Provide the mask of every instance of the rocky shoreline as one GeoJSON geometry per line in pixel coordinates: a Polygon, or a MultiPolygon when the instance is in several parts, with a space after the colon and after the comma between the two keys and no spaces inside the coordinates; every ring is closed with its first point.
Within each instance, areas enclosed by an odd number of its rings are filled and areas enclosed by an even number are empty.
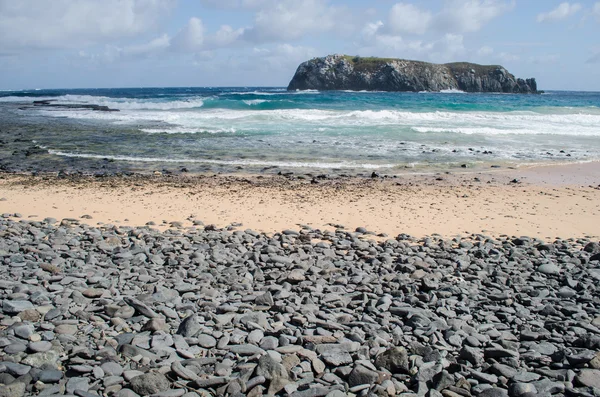
{"type": "Polygon", "coordinates": [[[525,237],[500,237],[496,239],[480,235],[450,240],[434,236],[418,240],[406,235],[376,243],[368,230],[324,232],[306,227],[270,235],[255,232],[223,230],[196,220],[194,228],[185,229],[174,221],[164,233],[147,228],[89,227],[74,219],[25,221],[16,214],[4,214],[0,222],[0,298],[2,302],[0,321],[0,396],[57,395],[134,397],[138,395],[175,396],[248,395],[333,396],[589,396],[600,395],[600,319],[598,282],[600,278],[600,243],[586,239],[557,240],[549,243],[525,237]]]}

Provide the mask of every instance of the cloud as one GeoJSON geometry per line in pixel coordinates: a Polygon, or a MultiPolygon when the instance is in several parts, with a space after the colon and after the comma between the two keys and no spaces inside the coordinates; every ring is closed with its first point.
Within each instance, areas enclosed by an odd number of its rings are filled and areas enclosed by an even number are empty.
{"type": "Polygon", "coordinates": [[[592,12],[600,21],[600,2],[596,2],[594,5],[593,10],[592,8],[592,12]]]}
{"type": "Polygon", "coordinates": [[[600,62],[600,52],[598,52],[587,59],[585,63],[588,64],[599,64],[600,62]]]}
{"type": "Polygon", "coordinates": [[[146,32],[157,26],[159,21],[175,4],[177,0],[80,0],[76,1],[66,0],[41,1],[37,0],[0,0],[0,47],[6,50],[50,49],[75,48],[133,36],[146,32]]]}
{"type": "Polygon", "coordinates": [[[560,58],[561,57],[557,54],[544,54],[546,55],[531,56],[528,61],[529,63],[536,64],[540,64],[544,65],[549,64],[553,64],[557,62],[560,58]]]}
{"type": "Polygon", "coordinates": [[[423,11],[414,5],[405,3],[396,3],[391,9],[389,14],[388,23],[389,30],[393,33],[403,33],[424,34],[430,26],[432,19],[432,14],[428,11],[423,11]]]}
{"type": "Polygon", "coordinates": [[[410,59],[421,59],[439,63],[455,61],[466,53],[463,41],[464,39],[463,35],[447,33],[437,40],[430,41],[405,39],[398,35],[394,35],[383,33],[373,29],[378,24],[368,24],[363,31],[362,43],[358,49],[361,56],[367,56],[400,57],[410,59]]]}
{"type": "Polygon", "coordinates": [[[557,21],[565,19],[573,15],[578,12],[582,8],[579,3],[575,3],[563,2],[554,9],[550,11],[538,14],[537,17],[537,22],[541,23],[549,21],[557,21]]]}
{"type": "Polygon", "coordinates": [[[483,46],[477,51],[477,55],[481,56],[485,56],[493,54],[494,52],[493,48],[492,48],[488,46],[483,46]]]}
{"type": "MultiPolygon", "coordinates": [[[[296,66],[301,62],[316,56],[316,51],[313,47],[295,46],[288,44],[280,44],[271,49],[263,48],[254,48],[254,52],[260,59],[262,63],[267,65],[271,68],[275,68],[279,67],[286,68],[289,66],[296,66]]],[[[260,61],[258,64],[260,67],[260,61]]]]}
{"type": "Polygon", "coordinates": [[[273,4],[273,0],[200,0],[200,3],[204,6],[209,8],[226,9],[256,9],[268,5],[273,4]]]}
{"type": "MultiPolygon", "coordinates": [[[[366,23],[360,32],[359,49],[364,56],[375,54],[396,57],[427,59],[436,62],[456,61],[459,57],[464,57],[467,53],[464,43],[464,34],[479,31],[486,23],[512,9],[515,5],[515,1],[487,0],[446,0],[440,10],[435,13],[430,10],[421,9],[411,4],[405,3],[397,3],[390,8],[387,22],[379,21],[366,23]],[[421,35],[428,33],[429,40],[416,40],[414,35],[421,35]]],[[[478,55],[490,55],[494,50],[485,46],[479,50],[478,55]]]]}
{"type": "Polygon", "coordinates": [[[492,20],[513,9],[515,5],[515,1],[486,0],[446,0],[443,9],[435,17],[433,24],[437,29],[450,33],[462,33],[475,32],[479,30],[487,23],[492,20]]]}
{"type": "Polygon", "coordinates": [[[178,32],[172,40],[171,50],[179,52],[197,52],[229,47],[236,45],[238,40],[244,34],[244,29],[235,29],[228,25],[222,25],[214,34],[207,34],[203,23],[201,19],[196,17],[192,17],[183,29],[178,32]]]}
{"type": "Polygon", "coordinates": [[[311,35],[331,31],[343,25],[345,9],[328,5],[326,0],[280,0],[267,7],[262,8],[255,14],[254,26],[244,30],[243,39],[255,43],[296,40],[306,35],[311,35]]]}
{"type": "Polygon", "coordinates": [[[428,49],[429,53],[429,58],[434,61],[442,63],[445,62],[455,62],[466,53],[463,41],[463,36],[459,34],[454,34],[448,33],[442,38],[432,43],[428,49]]]}
{"type": "Polygon", "coordinates": [[[183,29],[179,31],[173,39],[172,42],[173,49],[180,51],[187,51],[192,52],[201,50],[203,48],[205,35],[205,29],[202,21],[200,18],[192,17],[183,29]]]}
{"type": "Polygon", "coordinates": [[[508,63],[515,62],[520,60],[520,57],[517,55],[511,53],[505,52],[501,52],[498,56],[497,58],[502,62],[504,63],[508,63]]]}
{"type": "Polygon", "coordinates": [[[410,3],[397,3],[392,6],[388,15],[387,23],[377,22],[378,26],[372,23],[366,25],[363,31],[377,29],[381,34],[392,35],[406,34],[411,35],[422,35],[426,33],[449,34],[458,35],[478,31],[487,23],[512,9],[516,1],[492,0],[445,0],[442,9],[435,13],[430,10],[421,9],[410,3]]]}

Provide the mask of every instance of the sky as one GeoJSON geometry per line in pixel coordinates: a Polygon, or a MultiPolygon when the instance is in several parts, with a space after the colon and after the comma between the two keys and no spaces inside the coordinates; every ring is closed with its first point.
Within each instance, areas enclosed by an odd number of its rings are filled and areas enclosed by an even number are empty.
{"type": "Polygon", "coordinates": [[[501,64],[518,77],[536,77],[539,89],[600,91],[600,1],[586,0],[571,2],[548,0],[362,0],[0,0],[0,89],[198,86],[286,86],[300,63],[314,57],[332,54],[391,57],[440,63],[464,61],[486,64],[501,64]]]}

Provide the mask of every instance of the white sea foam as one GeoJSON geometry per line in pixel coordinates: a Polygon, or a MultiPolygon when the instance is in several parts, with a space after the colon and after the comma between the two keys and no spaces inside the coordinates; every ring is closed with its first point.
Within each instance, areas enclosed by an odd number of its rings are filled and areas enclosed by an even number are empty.
{"type": "Polygon", "coordinates": [[[106,106],[122,110],[167,110],[186,109],[199,108],[203,106],[206,98],[201,98],[195,97],[183,100],[169,101],[164,101],[124,98],[113,98],[100,96],[78,95],[66,95],[55,98],[57,103],[76,104],[86,103],[84,104],[94,104],[106,106]]]}
{"type": "Polygon", "coordinates": [[[109,159],[119,161],[144,162],[181,163],[194,163],[224,165],[241,166],[272,166],[294,168],[333,168],[356,169],[375,169],[392,168],[396,166],[395,164],[377,164],[345,162],[308,162],[286,161],[239,160],[192,159],[175,159],[165,158],[143,157],[93,154],[64,152],[50,149],[49,154],[66,157],[84,158],[93,159],[109,159]]]}
{"type": "MultiPolygon", "coordinates": [[[[562,109],[560,113],[546,114],[547,109],[540,109],[541,112],[450,112],[446,111],[424,112],[416,112],[393,110],[366,110],[344,111],[312,109],[238,110],[201,108],[196,110],[182,112],[172,111],[131,109],[118,112],[99,112],[87,110],[40,110],[50,116],[83,119],[99,119],[120,124],[138,124],[142,122],[163,122],[186,131],[226,131],[232,129],[239,131],[258,128],[277,131],[297,129],[312,130],[328,127],[338,130],[344,127],[370,127],[409,128],[416,132],[443,132],[467,134],[494,135],[508,134],[531,135],[600,136],[600,112],[596,109],[562,109]]],[[[172,128],[166,128],[163,132],[169,132],[172,128]]]]}
{"type": "Polygon", "coordinates": [[[51,100],[56,98],[54,97],[34,97],[12,96],[6,96],[4,97],[0,97],[0,102],[21,102],[32,103],[35,99],[35,101],[42,100],[51,100]]]}
{"type": "Polygon", "coordinates": [[[158,134],[162,133],[171,134],[218,134],[227,133],[232,134],[236,133],[236,128],[217,128],[213,129],[209,128],[193,128],[181,127],[173,126],[175,127],[153,128],[141,128],[140,131],[145,132],[151,134],[158,134]]]}
{"type": "Polygon", "coordinates": [[[278,92],[250,91],[242,91],[240,92],[224,92],[219,94],[219,96],[236,95],[246,95],[265,96],[270,96],[281,95],[282,93],[283,92],[278,92]]]}
{"type": "Polygon", "coordinates": [[[465,94],[467,93],[463,91],[458,89],[447,89],[443,90],[440,90],[439,93],[446,94],[465,94]]]}
{"type": "Polygon", "coordinates": [[[458,128],[446,127],[411,127],[412,131],[423,133],[454,133],[471,135],[475,134],[490,135],[540,135],[544,134],[553,135],[566,135],[589,136],[600,136],[600,131],[587,129],[572,129],[568,128],[552,129],[515,128],[502,128],[480,127],[462,127],[458,128]]]}
{"type": "Polygon", "coordinates": [[[263,103],[270,102],[269,100],[259,99],[254,99],[252,100],[243,100],[244,103],[250,106],[262,104],[263,103]]]}
{"type": "Polygon", "coordinates": [[[13,96],[1,97],[0,102],[27,102],[32,103],[33,101],[46,100],[52,101],[53,104],[95,104],[121,110],[165,110],[188,109],[199,108],[203,106],[205,101],[211,98],[205,98],[193,97],[188,99],[173,101],[166,101],[126,98],[112,98],[103,96],[77,95],[70,94],[56,97],[27,97],[13,96]]]}

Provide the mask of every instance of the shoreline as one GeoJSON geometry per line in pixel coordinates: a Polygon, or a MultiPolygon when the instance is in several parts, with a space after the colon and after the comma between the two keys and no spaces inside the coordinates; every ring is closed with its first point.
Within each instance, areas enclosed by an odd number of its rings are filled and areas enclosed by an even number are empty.
{"type": "Polygon", "coordinates": [[[123,226],[143,226],[154,221],[153,229],[166,230],[172,221],[184,228],[194,226],[194,220],[224,228],[232,225],[237,230],[252,229],[260,232],[275,233],[288,229],[298,230],[303,225],[322,230],[333,230],[341,224],[350,232],[361,226],[377,235],[393,237],[402,233],[417,237],[437,234],[448,237],[482,234],[493,236],[530,236],[546,240],[569,237],[597,237],[600,218],[600,162],[556,165],[460,173],[406,174],[391,177],[343,177],[311,180],[280,176],[239,174],[227,175],[114,176],[107,177],[79,176],[60,177],[47,175],[33,176],[14,174],[0,174],[0,212],[7,214],[20,213],[24,219],[40,220],[50,216],[59,220],[67,218],[78,219],[90,225],[101,223],[123,226]]]}

